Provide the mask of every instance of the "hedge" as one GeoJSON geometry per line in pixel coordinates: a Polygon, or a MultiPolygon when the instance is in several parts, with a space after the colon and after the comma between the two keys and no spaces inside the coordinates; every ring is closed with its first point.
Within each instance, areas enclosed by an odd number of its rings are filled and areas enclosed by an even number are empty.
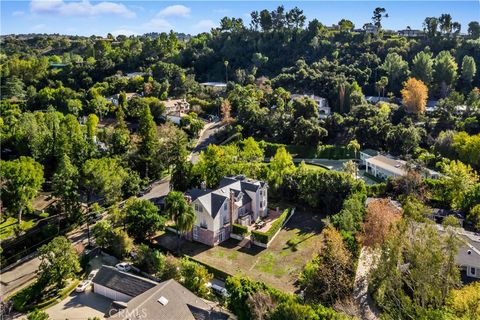
{"type": "Polygon", "coordinates": [[[248,228],[245,226],[237,224],[232,224],[232,233],[237,235],[244,236],[248,234],[248,228]]]}
{"type": "Polygon", "coordinates": [[[268,244],[268,243],[271,239],[277,232],[281,228],[283,223],[293,210],[292,208],[288,208],[273,222],[270,228],[267,232],[253,231],[252,232],[252,238],[253,240],[261,243],[268,244]]]}

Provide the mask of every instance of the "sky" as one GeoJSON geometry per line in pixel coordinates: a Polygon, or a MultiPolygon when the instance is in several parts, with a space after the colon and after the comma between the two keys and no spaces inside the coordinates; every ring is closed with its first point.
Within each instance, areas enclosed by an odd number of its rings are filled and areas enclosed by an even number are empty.
{"type": "Polygon", "coordinates": [[[149,32],[173,31],[194,34],[207,31],[219,24],[220,19],[225,16],[242,18],[247,26],[250,21],[250,11],[267,9],[272,10],[283,4],[287,10],[297,6],[304,11],[308,21],[315,18],[326,25],[331,25],[343,18],[353,21],[357,28],[361,28],[365,22],[370,22],[373,10],[377,7],[385,7],[389,16],[382,24],[385,29],[399,30],[409,26],[414,29],[422,29],[422,23],[427,16],[439,16],[443,13],[450,13],[455,21],[461,22],[462,32],[466,32],[470,21],[480,21],[480,0],[456,1],[415,1],[411,0],[403,1],[256,1],[245,0],[241,1],[128,1],[50,0],[20,0],[14,1],[0,0],[1,15],[0,34],[53,33],[88,36],[93,35],[104,36],[108,33],[130,35],[143,34],[149,32]]]}

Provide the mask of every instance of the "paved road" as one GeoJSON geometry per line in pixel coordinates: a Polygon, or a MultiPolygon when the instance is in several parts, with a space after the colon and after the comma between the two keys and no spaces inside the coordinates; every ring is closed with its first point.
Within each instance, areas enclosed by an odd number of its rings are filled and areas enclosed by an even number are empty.
{"type": "MultiPolygon", "coordinates": [[[[36,278],[36,272],[40,264],[40,260],[36,257],[32,257],[32,258],[5,272],[1,273],[0,290],[1,296],[2,298],[13,293],[18,290],[26,286],[36,278]]],[[[68,233],[68,237],[74,244],[83,243],[87,243],[87,229],[85,225],[83,227],[69,234],[68,233]]]]}
{"type": "Polygon", "coordinates": [[[162,196],[166,196],[170,190],[170,185],[169,187],[170,181],[170,176],[167,176],[161,180],[153,182],[152,185],[152,189],[148,192],[140,197],[140,199],[149,199],[147,200],[158,198],[162,196]]]}
{"type": "Polygon", "coordinates": [[[200,151],[207,148],[209,144],[216,143],[215,139],[214,134],[224,126],[221,122],[212,122],[206,124],[204,129],[199,138],[196,146],[192,151],[189,157],[190,161],[195,164],[198,160],[200,151]]]}

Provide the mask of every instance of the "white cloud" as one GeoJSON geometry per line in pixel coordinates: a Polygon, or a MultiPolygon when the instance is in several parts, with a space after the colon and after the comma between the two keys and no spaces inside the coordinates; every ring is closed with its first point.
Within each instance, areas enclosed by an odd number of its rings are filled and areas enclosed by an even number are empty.
{"type": "Polygon", "coordinates": [[[26,13],[23,11],[14,11],[13,13],[12,11],[12,16],[22,16],[26,13]]]}
{"type": "Polygon", "coordinates": [[[212,20],[200,20],[199,22],[194,25],[194,28],[200,31],[209,31],[213,28],[217,26],[216,25],[212,20]]]}
{"type": "Polygon", "coordinates": [[[140,34],[132,30],[126,29],[119,29],[111,32],[111,34],[115,36],[115,37],[119,35],[131,36],[132,35],[136,35],[140,34]]]}
{"type": "Polygon", "coordinates": [[[159,18],[155,18],[143,24],[143,26],[144,28],[149,30],[150,31],[162,31],[169,30],[173,27],[172,26],[169,22],[164,19],[159,18]],[[154,29],[156,30],[151,30],[154,29]]]}
{"type": "Polygon", "coordinates": [[[159,17],[164,17],[162,18],[169,17],[188,17],[191,11],[191,9],[185,6],[181,5],[173,5],[165,8],[160,11],[157,15],[159,17]]]}
{"type": "Polygon", "coordinates": [[[110,14],[122,16],[126,18],[132,18],[136,16],[135,12],[128,9],[125,5],[106,1],[93,4],[91,4],[89,0],[64,2],[63,0],[31,0],[30,5],[30,11],[35,14],[58,14],[68,16],[93,16],[110,14]]]}

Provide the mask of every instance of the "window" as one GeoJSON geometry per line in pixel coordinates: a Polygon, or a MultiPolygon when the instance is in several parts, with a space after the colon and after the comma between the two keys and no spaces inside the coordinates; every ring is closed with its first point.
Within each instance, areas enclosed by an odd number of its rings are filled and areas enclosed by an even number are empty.
{"type": "Polygon", "coordinates": [[[264,195],[263,194],[263,190],[260,190],[260,196],[264,195]]]}
{"type": "Polygon", "coordinates": [[[195,211],[198,211],[198,204],[195,204],[195,211]]]}
{"type": "Polygon", "coordinates": [[[201,224],[200,226],[205,229],[207,229],[208,228],[206,220],[204,219],[201,224]]]}
{"type": "Polygon", "coordinates": [[[226,201],[224,204],[224,210],[227,210],[228,206],[228,204],[226,201]]]}
{"type": "Polygon", "coordinates": [[[476,268],[474,267],[470,267],[470,273],[473,275],[477,274],[476,273],[476,268]]]}
{"type": "Polygon", "coordinates": [[[263,206],[263,201],[261,201],[260,203],[260,207],[262,210],[263,206]]]}

